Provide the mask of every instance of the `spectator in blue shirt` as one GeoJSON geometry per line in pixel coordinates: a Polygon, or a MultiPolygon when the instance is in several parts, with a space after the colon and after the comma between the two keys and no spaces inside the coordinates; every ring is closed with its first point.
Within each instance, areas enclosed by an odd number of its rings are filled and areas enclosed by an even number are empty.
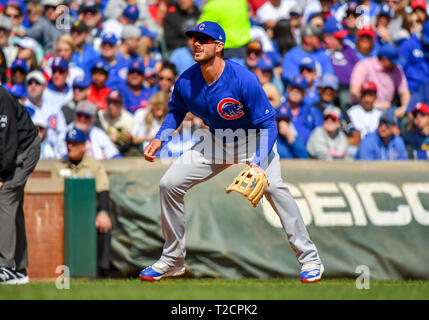
{"type": "Polygon", "coordinates": [[[70,32],[76,46],[76,49],[72,56],[71,61],[77,66],[84,70],[85,74],[89,74],[91,66],[94,64],[94,61],[98,60],[100,54],[91,45],[87,43],[87,39],[89,35],[89,29],[87,25],[83,22],[79,21],[75,21],[72,25],[70,32]]]}
{"type": "Polygon", "coordinates": [[[357,154],[356,159],[363,160],[381,160],[385,161],[394,160],[407,160],[408,158],[405,144],[401,136],[395,134],[398,130],[392,111],[386,111],[380,118],[378,129],[371,133],[367,134],[361,143],[357,154]]]}
{"type": "Polygon", "coordinates": [[[425,102],[423,103],[429,104],[429,81],[423,83],[411,96],[407,109],[406,113],[412,113],[415,105],[420,102],[425,102]]]}
{"type": "Polygon", "coordinates": [[[407,148],[409,159],[425,160],[429,160],[429,106],[424,103],[417,103],[413,109],[413,120],[414,128],[404,133],[404,140],[407,148]]]}
{"type": "Polygon", "coordinates": [[[117,44],[118,40],[114,33],[105,33],[102,38],[101,46],[100,47],[101,57],[109,66],[109,74],[108,79],[105,85],[112,89],[116,89],[124,82],[125,82],[128,70],[128,65],[126,61],[122,58],[116,55],[117,51],[117,44]]]}
{"type": "Polygon", "coordinates": [[[298,135],[304,142],[306,144],[312,130],[316,127],[322,125],[323,121],[323,117],[320,111],[313,106],[305,104],[303,101],[308,84],[304,77],[300,76],[295,76],[289,83],[287,87],[287,100],[279,106],[279,109],[283,107],[290,110],[292,117],[291,121],[296,129],[298,135]]]}
{"type": "Polygon", "coordinates": [[[120,93],[123,97],[123,105],[126,110],[133,114],[139,109],[147,107],[152,93],[149,89],[145,88],[143,84],[144,78],[144,67],[142,61],[134,61],[129,64],[128,73],[126,82],[122,84],[119,88],[120,93]]]}
{"type": "Polygon", "coordinates": [[[119,48],[117,55],[118,57],[123,59],[130,63],[136,60],[142,61],[142,57],[140,55],[138,51],[140,46],[141,38],[142,33],[140,28],[134,25],[126,25],[123,29],[121,35],[122,41],[119,48]]]}
{"type": "Polygon", "coordinates": [[[304,57],[311,57],[315,60],[318,76],[320,76],[324,73],[333,73],[334,71],[329,57],[326,55],[325,50],[320,49],[320,44],[321,30],[317,27],[311,24],[306,24],[301,29],[301,36],[302,42],[300,45],[296,46],[286,53],[283,58],[282,67],[283,72],[282,77],[285,84],[291,78],[297,76],[300,72],[299,68],[300,62],[304,57]]]}
{"type": "Polygon", "coordinates": [[[296,129],[291,120],[292,120],[293,116],[290,109],[285,106],[282,106],[277,109],[276,120],[278,129],[277,144],[277,150],[279,154],[280,158],[309,158],[309,155],[307,151],[306,146],[303,139],[299,135],[296,129]]]}
{"type": "Polygon", "coordinates": [[[422,84],[429,81],[429,19],[423,25],[421,36],[414,34],[408,40],[404,41],[400,47],[400,53],[403,59],[402,65],[411,93],[415,92],[422,84]]]}
{"type": "Polygon", "coordinates": [[[306,79],[308,86],[306,90],[306,95],[304,99],[304,103],[308,105],[313,105],[318,102],[320,98],[318,92],[316,84],[317,76],[316,63],[312,57],[304,57],[300,62],[299,69],[300,67],[300,75],[306,79]]]}

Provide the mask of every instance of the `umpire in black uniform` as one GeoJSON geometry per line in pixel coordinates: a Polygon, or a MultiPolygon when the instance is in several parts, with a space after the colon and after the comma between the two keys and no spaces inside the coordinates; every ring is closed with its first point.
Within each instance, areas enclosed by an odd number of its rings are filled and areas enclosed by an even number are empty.
{"type": "Polygon", "coordinates": [[[28,264],[26,235],[23,208],[24,188],[28,178],[34,169],[40,156],[40,140],[37,129],[34,125],[29,114],[23,106],[0,85],[0,284],[23,284],[29,282],[26,270],[28,264]]]}

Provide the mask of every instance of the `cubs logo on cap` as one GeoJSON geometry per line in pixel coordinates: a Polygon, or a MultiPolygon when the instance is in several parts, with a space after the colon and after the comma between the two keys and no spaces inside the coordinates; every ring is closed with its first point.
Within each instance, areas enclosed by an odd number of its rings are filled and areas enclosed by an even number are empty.
{"type": "Polygon", "coordinates": [[[217,110],[219,115],[223,118],[227,120],[232,120],[237,119],[243,116],[244,114],[244,108],[242,104],[240,102],[235,99],[231,98],[224,98],[218,103],[217,110]]]}
{"type": "Polygon", "coordinates": [[[81,130],[75,127],[74,127],[68,131],[66,137],[66,142],[86,142],[86,137],[87,139],[86,133],[81,130]]]}
{"type": "Polygon", "coordinates": [[[191,38],[198,35],[198,34],[202,34],[206,35],[215,40],[220,42],[225,43],[226,38],[225,33],[221,26],[218,23],[210,21],[203,21],[197,25],[193,28],[185,32],[186,35],[191,38]]]}

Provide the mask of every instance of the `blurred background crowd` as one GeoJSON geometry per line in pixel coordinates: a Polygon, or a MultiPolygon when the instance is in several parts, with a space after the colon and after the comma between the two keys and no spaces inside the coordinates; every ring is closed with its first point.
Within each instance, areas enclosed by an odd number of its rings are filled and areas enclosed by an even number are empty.
{"type": "MultiPolygon", "coordinates": [[[[60,159],[67,156],[66,134],[74,126],[87,134],[86,155],[98,160],[136,156],[141,156],[145,146],[155,135],[168,111],[168,102],[177,77],[192,64],[192,41],[185,36],[185,32],[200,21],[209,20],[218,22],[226,31],[225,57],[245,66],[257,76],[277,114],[278,133],[277,147],[281,158],[293,158],[381,160],[429,159],[429,24],[426,0],[353,1],[317,0],[151,0],[44,0],[38,1],[0,0],[0,78],[2,85],[27,109],[39,131],[42,142],[41,159],[60,159]]],[[[203,121],[189,114],[173,139],[166,145],[168,157],[177,157],[199,140],[191,134],[195,128],[205,128],[203,121]]]]}

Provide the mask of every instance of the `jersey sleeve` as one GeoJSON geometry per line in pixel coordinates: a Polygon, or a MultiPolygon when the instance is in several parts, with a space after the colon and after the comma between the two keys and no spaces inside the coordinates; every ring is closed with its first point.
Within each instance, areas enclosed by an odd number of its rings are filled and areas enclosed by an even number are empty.
{"type": "Polygon", "coordinates": [[[248,108],[250,113],[252,125],[256,125],[275,115],[275,111],[268,99],[265,92],[260,84],[258,79],[256,75],[250,73],[250,76],[244,81],[242,85],[243,99],[245,104],[248,108]]]}

